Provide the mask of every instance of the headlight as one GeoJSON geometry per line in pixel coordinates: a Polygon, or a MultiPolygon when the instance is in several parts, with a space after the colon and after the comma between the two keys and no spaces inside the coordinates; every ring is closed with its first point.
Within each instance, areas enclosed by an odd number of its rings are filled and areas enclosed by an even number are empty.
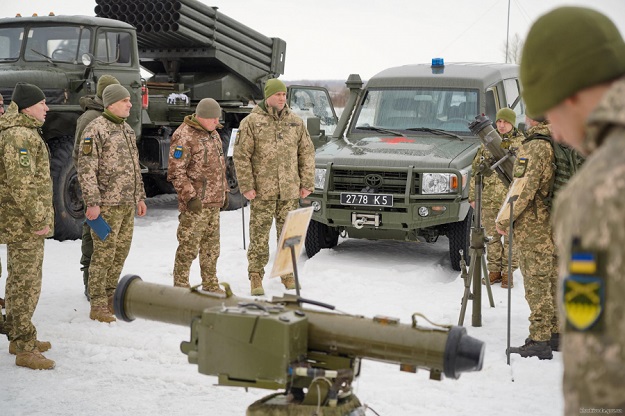
{"type": "MultiPolygon", "coordinates": [[[[458,192],[459,188],[458,179],[458,175],[451,173],[424,173],[422,176],[422,194],[445,194],[458,192]]],[[[467,183],[468,175],[466,170],[460,171],[462,180],[461,189],[464,189],[467,183]]]]}
{"type": "Polygon", "coordinates": [[[326,174],[327,169],[323,168],[316,168],[315,170],[315,174],[314,185],[316,189],[323,189],[325,184],[325,180],[326,174]]]}
{"type": "Polygon", "coordinates": [[[447,173],[424,173],[422,181],[422,194],[444,194],[453,192],[451,189],[451,176],[455,177],[457,176],[447,173]]]}

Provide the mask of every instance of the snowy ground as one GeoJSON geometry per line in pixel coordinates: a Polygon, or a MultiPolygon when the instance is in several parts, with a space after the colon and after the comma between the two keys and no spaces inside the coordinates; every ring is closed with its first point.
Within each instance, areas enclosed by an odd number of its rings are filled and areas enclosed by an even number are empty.
{"type": "MultiPolygon", "coordinates": [[[[42,294],[34,319],[40,339],[52,341],[53,348],[44,355],[57,362],[53,371],[36,371],[16,367],[5,337],[0,338],[0,366],[1,370],[0,407],[2,415],[196,415],[241,416],[248,405],[273,391],[215,386],[216,378],[199,374],[179,349],[180,342],[189,338],[189,328],[138,319],[131,323],[102,324],[88,319],[89,305],[83,294],[82,276],[79,269],[80,241],[61,242],[46,240],[42,294]]],[[[490,309],[484,290],[482,327],[471,327],[471,304],[464,321],[470,335],[487,343],[482,372],[466,373],[457,380],[430,381],[426,370],[415,374],[399,372],[398,366],[365,360],[356,387],[357,396],[380,415],[562,415],[563,404],[561,389],[562,361],[558,352],[550,362],[512,356],[511,366],[507,366],[505,357],[507,304],[507,292],[496,285],[493,289],[496,307],[490,309]]],[[[457,324],[464,282],[449,264],[446,237],[433,244],[364,241],[345,239],[333,250],[323,250],[311,260],[301,255],[299,266],[303,296],[335,305],[340,310],[370,317],[380,314],[399,318],[409,324],[411,313],[420,312],[436,323],[457,324]]],[[[137,274],[145,281],[170,285],[176,243],[177,211],[174,203],[150,205],[146,217],[137,219],[132,247],[123,272],[137,274]]],[[[222,242],[218,270],[220,280],[229,282],[237,296],[249,296],[245,252],[243,248],[241,211],[222,212],[222,242]]],[[[521,345],[527,335],[529,309],[524,299],[521,275],[517,270],[512,297],[512,345],[521,345]]],[[[278,279],[265,280],[266,297],[282,294],[283,287],[278,279]]],[[[6,246],[0,246],[3,268],[0,293],[4,292],[6,272],[6,246]]],[[[200,283],[198,266],[196,261],[192,269],[191,284],[200,283]]]]}

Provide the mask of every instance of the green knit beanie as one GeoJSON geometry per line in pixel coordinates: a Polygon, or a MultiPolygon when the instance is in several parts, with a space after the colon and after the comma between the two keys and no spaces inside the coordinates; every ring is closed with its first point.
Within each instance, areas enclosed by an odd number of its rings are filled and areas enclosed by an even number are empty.
{"type": "Polygon", "coordinates": [[[27,83],[22,82],[18,82],[15,86],[12,96],[11,101],[16,103],[19,110],[30,107],[36,104],[45,99],[45,95],[41,89],[35,85],[27,83]]]}
{"type": "Polygon", "coordinates": [[[101,76],[98,80],[97,85],[96,95],[98,98],[102,98],[102,95],[105,88],[110,85],[116,84],[120,84],[118,80],[113,76],[106,74],[101,76]]]}
{"type": "Polygon", "coordinates": [[[287,92],[287,90],[286,86],[281,80],[277,79],[269,79],[266,83],[264,90],[264,95],[265,99],[279,92],[287,92]]]}
{"type": "Polygon", "coordinates": [[[104,108],[106,108],[111,105],[130,96],[130,94],[126,88],[118,84],[113,84],[106,87],[103,92],[102,97],[104,108]]]}
{"type": "Polygon", "coordinates": [[[506,121],[512,125],[513,126],[515,126],[516,120],[516,116],[515,112],[511,109],[506,107],[507,108],[502,108],[497,112],[495,121],[500,120],[500,119],[506,121]]]}
{"type": "Polygon", "coordinates": [[[211,98],[203,98],[198,104],[196,108],[196,116],[202,118],[221,118],[221,108],[217,101],[211,98]]]}
{"type": "Polygon", "coordinates": [[[560,7],[542,16],[532,26],[528,34],[523,48],[520,69],[520,77],[523,90],[522,95],[527,107],[526,112],[532,118],[537,118],[580,90],[615,79],[625,73],[625,43],[614,23],[606,16],[594,10],[578,7],[560,7]]]}

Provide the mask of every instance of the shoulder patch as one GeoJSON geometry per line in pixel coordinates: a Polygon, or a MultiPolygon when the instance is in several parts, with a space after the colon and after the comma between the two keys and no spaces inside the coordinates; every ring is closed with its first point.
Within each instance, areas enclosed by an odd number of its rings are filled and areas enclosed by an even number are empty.
{"type": "Polygon", "coordinates": [[[89,155],[92,153],[93,147],[93,142],[92,138],[88,137],[85,137],[83,141],[83,154],[85,155],[89,155]]]}
{"type": "Polygon", "coordinates": [[[519,158],[517,164],[514,169],[514,177],[516,178],[520,178],[524,176],[526,171],[529,160],[528,158],[519,158]]]}
{"type": "Polygon", "coordinates": [[[27,149],[23,148],[22,148],[20,149],[19,150],[19,162],[21,166],[26,167],[30,166],[30,157],[27,149]]]}
{"type": "Polygon", "coordinates": [[[581,250],[575,243],[568,264],[569,275],[563,280],[563,288],[562,295],[567,327],[574,331],[601,330],[601,320],[605,310],[605,302],[606,282],[602,275],[601,259],[603,255],[591,251],[581,250]]]}
{"type": "Polygon", "coordinates": [[[183,150],[183,146],[176,146],[174,151],[173,156],[176,159],[180,159],[183,155],[184,151],[183,150]]]}

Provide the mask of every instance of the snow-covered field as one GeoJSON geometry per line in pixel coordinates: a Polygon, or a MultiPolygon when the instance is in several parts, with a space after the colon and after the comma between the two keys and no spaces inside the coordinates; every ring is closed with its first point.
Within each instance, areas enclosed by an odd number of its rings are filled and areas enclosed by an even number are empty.
{"type": "MultiPolygon", "coordinates": [[[[53,371],[35,371],[15,366],[6,338],[0,339],[0,412],[3,416],[26,415],[244,415],[246,406],[273,391],[215,386],[216,378],[199,374],[180,351],[179,343],[189,338],[189,328],[138,319],[131,323],[104,324],[89,320],[89,304],[83,294],[82,274],[79,269],[80,241],[62,241],[46,240],[42,294],[34,319],[41,340],[50,340],[54,347],[44,355],[57,362],[53,371]]],[[[506,364],[507,293],[497,285],[493,290],[496,308],[489,308],[485,290],[482,299],[483,327],[471,327],[471,303],[464,320],[470,335],[487,343],[483,371],[463,374],[458,380],[430,381],[426,370],[415,374],[399,372],[398,366],[365,360],[355,391],[360,400],[380,415],[554,415],[562,414],[563,402],[561,392],[562,360],[558,352],[550,362],[512,356],[511,365],[506,364]]],[[[447,250],[448,240],[443,237],[436,244],[370,241],[343,239],[335,249],[322,251],[310,260],[303,253],[298,262],[303,296],[335,305],[339,310],[371,317],[379,314],[400,318],[402,323],[410,323],[411,313],[420,312],[436,323],[457,324],[464,285],[458,273],[451,270],[447,250]]],[[[177,211],[174,202],[148,206],[148,216],[136,219],[133,245],[123,273],[138,274],[144,281],[172,285],[172,270],[176,246],[177,211]]],[[[241,210],[221,213],[221,254],[218,264],[219,280],[228,282],[237,296],[249,296],[246,255],[243,248],[241,210]]],[[[517,270],[512,295],[512,345],[521,345],[527,335],[529,310],[523,296],[522,277],[517,270]]],[[[283,287],[278,278],[264,280],[266,298],[283,293],[283,287]]],[[[6,246],[0,246],[3,268],[0,293],[4,292],[6,273],[6,246]]],[[[191,284],[200,284],[197,260],[192,267],[191,284]]],[[[246,224],[250,211],[245,208],[246,224]]]]}

